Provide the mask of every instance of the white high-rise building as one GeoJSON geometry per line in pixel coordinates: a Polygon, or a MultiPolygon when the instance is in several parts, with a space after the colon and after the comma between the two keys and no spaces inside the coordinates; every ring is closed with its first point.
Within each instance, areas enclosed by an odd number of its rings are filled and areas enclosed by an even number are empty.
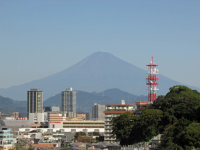
{"type": "Polygon", "coordinates": [[[66,90],[64,91],[62,91],[62,99],[61,106],[61,110],[64,116],[65,114],[66,116],[67,117],[72,118],[76,117],[76,91],[72,91],[74,90],[71,88],[66,88],[66,90]]]}

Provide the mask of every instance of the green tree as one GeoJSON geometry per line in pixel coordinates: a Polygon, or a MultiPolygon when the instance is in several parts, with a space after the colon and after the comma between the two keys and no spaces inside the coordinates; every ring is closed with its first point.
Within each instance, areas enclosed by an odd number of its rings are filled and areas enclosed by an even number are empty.
{"type": "Polygon", "coordinates": [[[136,138],[134,139],[133,143],[134,143],[146,141],[149,141],[150,139],[158,134],[159,134],[159,130],[160,130],[159,126],[163,116],[163,112],[161,110],[155,109],[147,109],[143,111],[137,122],[135,122],[135,124],[132,129],[132,136],[136,138]]]}
{"type": "Polygon", "coordinates": [[[161,110],[153,109],[149,109],[143,111],[140,117],[136,116],[134,116],[128,112],[121,115],[117,117],[113,118],[112,123],[113,129],[113,133],[120,142],[121,145],[128,145],[133,144],[138,142],[147,141],[158,134],[159,132],[159,124],[163,115],[163,113],[161,110]]]}
{"type": "Polygon", "coordinates": [[[177,120],[174,124],[170,125],[166,128],[165,129],[163,133],[162,140],[162,144],[161,142],[162,147],[164,147],[166,149],[182,149],[182,146],[178,140],[180,136],[179,134],[192,122],[184,118],[180,118],[182,119],[177,120]]]}
{"type": "Polygon", "coordinates": [[[200,93],[197,91],[184,86],[175,86],[170,88],[170,91],[164,96],[159,96],[155,102],[150,105],[142,112],[140,116],[133,116],[130,114],[124,114],[114,119],[113,120],[113,134],[115,134],[117,138],[120,142],[120,144],[124,145],[136,143],[150,140],[154,136],[158,134],[162,134],[162,142],[159,148],[162,149],[167,149],[171,150],[176,149],[178,150],[189,149],[200,147],[200,142],[198,141],[200,138],[200,124],[199,126],[200,118],[200,93]]]}
{"type": "Polygon", "coordinates": [[[165,95],[167,96],[158,97],[158,98],[153,104],[150,108],[158,108],[164,111],[162,123],[163,125],[163,129],[162,134],[163,132],[162,141],[162,146],[166,149],[184,149],[188,146],[183,147],[182,139],[180,133],[182,134],[182,131],[185,131],[187,126],[191,123],[195,122],[200,120],[199,113],[200,115],[200,93],[187,87],[183,86],[175,86],[171,88],[170,87],[170,92],[165,95]]]}
{"type": "Polygon", "coordinates": [[[131,133],[132,129],[135,124],[135,123],[138,119],[138,117],[137,116],[133,116],[130,112],[126,112],[126,113],[119,115],[121,116],[115,117],[112,119],[112,130],[113,136],[114,134],[119,142],[120,140],[120,144],[123,145],[128,145],[133,143],[132,140],[131,133]]]}
{"type": "Polygon", "coordinates": [[[200,148],[200,123],[192,122],[194,123],[188,124],[190,125],[186,127],[184,131],[183,129],[182,131],[177,138],[179,143],[178,144],[183,146],[184,148],[185,149],[200,148]]]}

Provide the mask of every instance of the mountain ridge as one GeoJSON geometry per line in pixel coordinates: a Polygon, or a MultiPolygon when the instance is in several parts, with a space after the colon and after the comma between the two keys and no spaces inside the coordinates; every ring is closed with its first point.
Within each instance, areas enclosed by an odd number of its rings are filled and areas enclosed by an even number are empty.
{"type": "MultiPolygon", "coordinates": [[[[143,95],[147,93],[146,80],[146,71],[115,56],[109,53],[105,52],[97,52],[83,59],[77,63],[66,69],[57,73],[53,74],[41,79],[32,81],[21,85],[15,86],[5,89],[0,89],[0,95],[12,98],[18,100],[26,100],[26,91],[32,88],[38,88],[44,91],[44,95],[45,99],[46,99],[64,90],[65,88],[70,87],[81,90],[90,92],[92,91],[96,91],[98,92],[106,90],[104,89],[118,88],[124,91],[126,91],[135,95],[143,95]]],[[[162,75],[159,75],[160,89],[160,94],[165,94],[171,86],[181,84],[162,75]]]]}
{"type": "MultiPolygon", "coordinates": [[[[103,105],[111,103],[114,104],[120,104],[122,99],[125,99],[127,104],[135,104],[135,101],[146,101],[148,97],[144,96],[139,96],[133,95],[127,92],[114,88],[116,89],[110,89],[100,92],[89,92],[77,90],[77,103],[76,101],[77,107],[77,112],[91,112],[92,106],[95,103],[101,104],[103,105]]],[[[0,108],[0,112],[4,113],[15,112],[20,112],[21,117],[22,116],[26,116],[26,113],[27,101],[16,101],[12,99],[0,96],[0,104],[1,102],[0,108]]],[[[54,96],[51,97],[43,102],[44,106],[61,106],[61,93],[59,93],[54,96]]]]}
{"type": "MultiPolygon", "coordinates": [[[[89,92],[78,90],[77,91],[77,100],[76,105],[77,103],[77,112],[91,112],[92,107],[94,103],[105,105],[108,104],[120,104],[122,99],[124,99],[127,104],[135,104],[136,101],[147,101],[147,96],[142,95],[138,96],[134,95],[116,88],[112,89],[110,89],[100,92],[89,92]]],[[[58,94],[44,101],[44,106],[61,106],[61,93],[58,93],[58,94]]]]}

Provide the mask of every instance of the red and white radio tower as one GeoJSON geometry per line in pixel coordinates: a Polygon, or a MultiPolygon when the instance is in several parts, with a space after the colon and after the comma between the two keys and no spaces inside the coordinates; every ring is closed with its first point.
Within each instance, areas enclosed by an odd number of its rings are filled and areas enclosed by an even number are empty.
{"type": "Polygon", "coordinates": [[[146,65],[148,66],[148,74],[147,83],[146,83],[148,86],[148,102],[152,103],[156,100],[157,96],[156,95],[156,91],[159,90],[157,87],[158,84],[157,81],[159,78],[157,78],[158,71],[157,66],[158,66],[157,64],[153,64],[153,55],[152,57],[152,62],[151,60],[150,64],[146,65]]]}

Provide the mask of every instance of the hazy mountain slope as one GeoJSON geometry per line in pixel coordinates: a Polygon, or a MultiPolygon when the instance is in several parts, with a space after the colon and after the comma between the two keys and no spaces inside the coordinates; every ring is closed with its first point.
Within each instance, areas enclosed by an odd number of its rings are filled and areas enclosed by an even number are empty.
{"type": "MultiPolygon", "coordinates": [[[[94,103],[103,104],[117,104],[121,103],[121,99],[125,99],[127,104],[135,104],[135,101],[146,101],[148,97],[144,96],[136,96],[131,94],[127,92],[125,92],[115,88],[116,89],[111,89],[100,92],[99,93],[93,92],[77,91],[77,112],[91,112],[92,106],[94,103]]],[[[26,110],[27,112],[26,105],[27,105],[26,101],[16,101],[9,98],[4,97],[0,96],[0,112],[6,113],[13,112],[19,112],[24,116],[26,116],[26,110]]],[[[61,106],[61,95],[60,93],[44,101],[44,106],[61,106]]]]}
{"type": "Polygon", "coordinates": [[[0,96],[0,112],[4,113],[15,112],[19,112],[23,114],[27,113],[26,112],[26,102],[24,101],[15,101],[9,98],[4,97],[0,96]]]}
{"type": "MultiPolygon", "coordinates": [[[[126,100],[126,103],[129,104],[135,104],[135,101],[143,101],[148,99],[144,96],[136,96],[126,92],[122,91],[118,89],[110,89],[103,92],[98,93],[92,92],[92,93],[81,91],[77,91],[77,111],[80,112],[86,112],[91,111],[92,107],[92,106],[94,103],[103,104],[120,104],[122,99],[126,100]]],[[[44,103],[45,106],[61,106],[61,94],[58,94],[46,100],[44,103]]]]}
{"type": "MultiPolygon", "coordinates": [[[[67,69],[63,71],[47,77],[42,79],[33,81],[22,85],[16,86],[11,87],[6,89],[0,89],[0,95],[8,96],[14,99],[22,100],[26,100],[26,91],[32,88],[39,88],[44,91],[44,100],[62,91],[67,87],[72,87],[75,89],[86,91],[97,91],[97,92],[105,90],[105,89],[118,88],[124,91],[137,95],[146,94],[147,92],[146,90],[147,88],[145,84],[146,78],[146,70],[141,69],[114,56],[108,53],[101,52],[97,52],[87,57],[78,63],[67,69]]],[[[171,86],[179,84],[178,82],[169,79],[161,75],[158,77],[160,78],[159,83],[160,93],[162,94],[166,93],[171,86]]]]}
{"type": "Polygon", "coordinates": [[[113,104],[117,103],[121,103],[121,100],[125,100],[127,104],[134,104],[136,100],[137,101],[147,101],[147,96],[142,95],[140,96],[134,95],[129,93],[116,88],[112,89],[109,89],[99,93],[97,94],[99,95],[107,97],[111,97],[113,101],[111,101],[115,103],[113,104]]]}

